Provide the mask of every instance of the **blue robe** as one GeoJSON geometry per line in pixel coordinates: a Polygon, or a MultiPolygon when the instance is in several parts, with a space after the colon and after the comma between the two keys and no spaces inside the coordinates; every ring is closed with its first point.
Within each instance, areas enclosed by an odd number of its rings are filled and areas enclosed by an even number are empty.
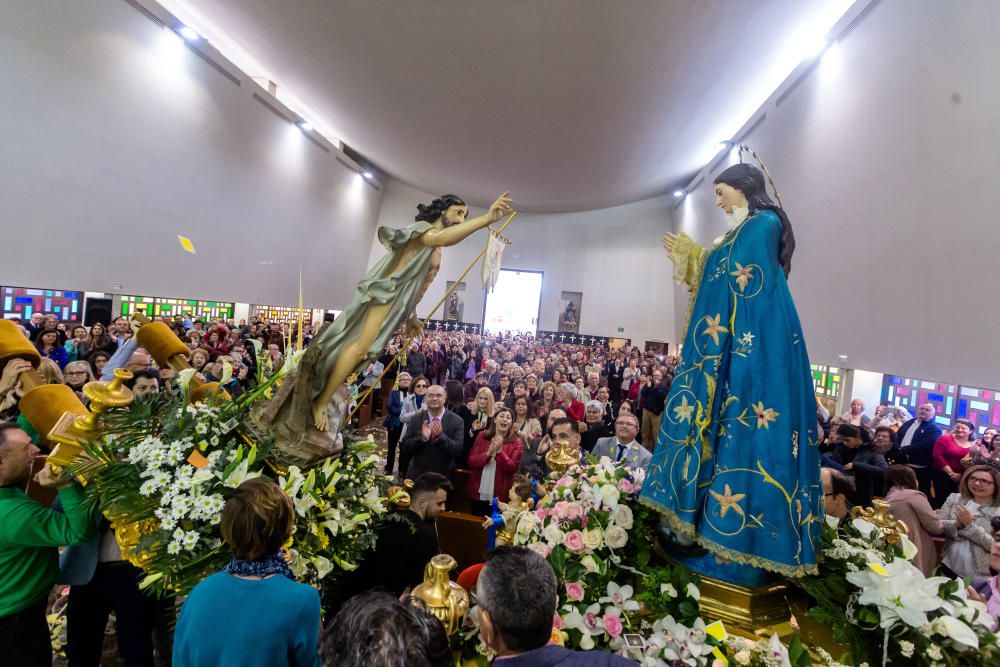
{"type": "Polygon", "coordinates": [[[660,511],[673,531],[700,544],[714,555],[701,560],[708,567],[691,566],[709,575],[739,581],[712,567],[716,554],[726,560],[794,577],[816,572],[816,551],[819,545],[823,495],[820,486],[816,407],[809,362],[800,324],[778,256],[782,225],[775,212],[762,208],[727,233],[720,244],[708,250],[692,301],[682,354],[662,417],[662,422],[640,501],[660,511]]]}

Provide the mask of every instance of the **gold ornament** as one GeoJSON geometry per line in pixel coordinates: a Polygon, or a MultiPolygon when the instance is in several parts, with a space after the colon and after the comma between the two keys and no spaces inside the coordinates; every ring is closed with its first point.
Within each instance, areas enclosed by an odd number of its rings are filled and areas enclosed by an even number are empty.
{"type": "Polygon", "coordinates": [[[878,527],[883,533],[885,542],[889,544],[895,544],[900,542],[902,536],[907,535],[908,531],[907,526],[901,521],[895,519],[890,512],[890,505],[883,500],[873,499],[873,507],[867,508],[855,507],[852,511],[852,518],[860,518],[878,527]]]}
{"type": "Polygon", "coordinates": [[[139,568],[145,568],[152,559],[150,550],[137,555],[135,551],[141,537],[155,532],[160,528],[158,520],[150,518],[128,523],[121,523],[127,520],[127,516],[120,516],[111,524],[124,560],[139,568]]]}
{"type": "Polygon", "coordinates": [[[560,475],[564,473],[571,466],[580,462],[579,451],[573,448],[567,439],[558,439],[545,457],[545,461],[549,468],[560,475]]]}
{"type": "Polygon", "coordinates": [[[449,572],[458,566],[456,560],[448,554],[440,554],[433,557],[425,568],[424,581],[413,589],[411,598],[422,600],[428,612],[440,620],[449,636],[461,628],[463,620],[470,607],[469,594],[459,585],[450,581],[449,572]]]}
{"type": "Polygon", "coordinates": [[[83,388],[83,393],[90,401],[90,411],[81,415],[70,411],[65,412],[48,434],[49,441],[57,443],[47,460],[54,465],[64,465],[73,461],[82,450],[83,443],[97,441],[100,436],[100,416],[107,410],[129,406],[134,399],[132,391],[122,383],[134,377],[129,369],[115,369],[113,380],[107,383],[96,381],[87,383],[83,388]]]}

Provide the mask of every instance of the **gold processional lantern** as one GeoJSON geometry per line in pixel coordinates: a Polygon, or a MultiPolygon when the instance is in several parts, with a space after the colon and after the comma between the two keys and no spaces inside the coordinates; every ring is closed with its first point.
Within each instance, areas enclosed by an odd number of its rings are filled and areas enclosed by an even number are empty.
{"type": "MultiPolygon", "coordinates": [[[[72,462],[83,449],[83,444],[100,438],[100,414],[110,409],[125,407],[133,401],[132,392],[122,384],[133,376],[127,369],[116,370],[114,379],[110,383],[92,382],[84,386],[83,392],[91,402],[89,411],[70,387],[62,384],[47,384],[37,370],[42,358],[16,324],[8,320],[0,320],[0,370],[12,359],[23,359],[30,362],[33,368],[21,374],[19,380],[23,393],[19,406],[20,411],[39,434],[42,443],[53,445],[51,454],[47,458],[52,465],[61,466],[72,462]]],[[[190,368],[188,361],[189,349],[164,322],[152,323],[139,312],[132,317],[142,323],[136,335],[141,346],[148,351],[158,366],[172,368],[178,371],[190,368]]],[[[213,394],[229,395],[216,383],[204,383],[192,377],[190,385],[192,401],[197,402],[213,394]]]]}

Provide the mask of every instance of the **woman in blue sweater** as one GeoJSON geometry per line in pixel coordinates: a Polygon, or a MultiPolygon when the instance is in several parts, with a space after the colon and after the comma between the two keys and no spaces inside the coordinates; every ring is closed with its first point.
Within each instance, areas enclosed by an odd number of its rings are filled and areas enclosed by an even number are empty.
{"type": "Polygon", "coordinates": [[[320,626],[320,598],[315,588],[296,582],[279,550],[293,531],[294,513],[289,497],[275,484],[264,477],[243,482],[226,503],[222,513],[221,530],[223,538],[234,552],[234,557],[222,572],[209,576],[193,589],[182,608],[175,632],[173,663],[174,667],[282,666],[319,667],[318,642],[320,626]]]}

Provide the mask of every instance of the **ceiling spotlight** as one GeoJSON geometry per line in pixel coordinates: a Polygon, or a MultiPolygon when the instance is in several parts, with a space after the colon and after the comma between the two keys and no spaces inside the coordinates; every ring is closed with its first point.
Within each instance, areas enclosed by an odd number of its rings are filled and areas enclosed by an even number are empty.
{"type": "Polygon", "coordinates": [[[187,26],[182,26],[178,31],[181,36],[185,39],[190,42],[196,41],[200,39],[200,35],[193,29],[187,26]]]}
{"type": "Polygon", "coordinates": [[[685,194],[685,190],[680,189],[674,191],[673,194],[674,197],[679,199],[683,197],[686,193],[685,194]]]}
{"type": "Polygon", "coordinates": [[[369,179],[373,178],[373,174],[371,172],[365,171],[363,173],[362,171],[362,176],[367,179],[369,179]]]}
{"type": "Polygon", "coordinates": [[[297,124],[300,129],[307,132],[313,130],[313,126],[309,122],[305,120],[300,120],[297,124]]]}

